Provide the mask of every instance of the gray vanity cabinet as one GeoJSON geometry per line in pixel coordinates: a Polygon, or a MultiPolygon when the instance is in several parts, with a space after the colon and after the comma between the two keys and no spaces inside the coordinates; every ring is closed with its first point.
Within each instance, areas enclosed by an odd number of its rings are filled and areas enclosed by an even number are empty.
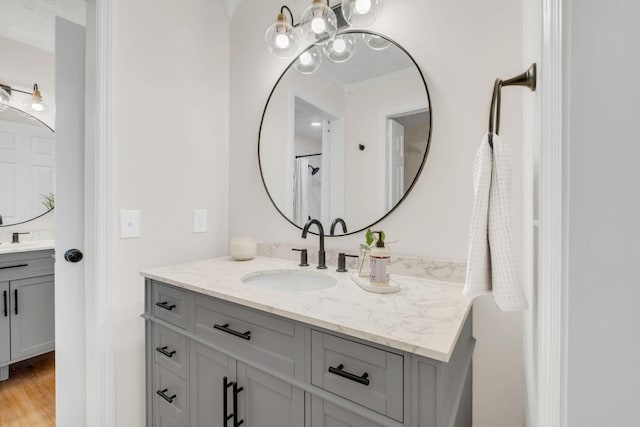
{"type": "Polygon", "coordinates": [[[55,338],[54,320],[55,316],[54,309],[54,275],[50,275],[12,281],[10,285],[13,311],[11,317],[11,356],[13,360],[22,359],[44,353],[54,348],[55,338]]]}
{"type": "Polygon", "coordinates": [[[0,313],[0,364],[6,363],[11,359],[10,334],[9,304],[9,294],[10,296],[9,282],[0,282],[0,292],[2,299],[1,304],[2,302],[2,313],[0,313]]]}
{"type": "Polygon", "coordinates": [[[6,380],[8,376],[8,368],[10,364],[51,351],[55,348],[54,274],[53,250],[41,250],[32,252],[0,254],[0,380],[6,380]]]}
{"type": "Polygon", "coordinates": [[[471,317],[467,319],[450,361],[445,363],[318,328],[244,306],[147,279],[145,308],[147,351],[147,427],[357,427],[471,427],[471,357],[474,341],[471,335],[471,317]]]}

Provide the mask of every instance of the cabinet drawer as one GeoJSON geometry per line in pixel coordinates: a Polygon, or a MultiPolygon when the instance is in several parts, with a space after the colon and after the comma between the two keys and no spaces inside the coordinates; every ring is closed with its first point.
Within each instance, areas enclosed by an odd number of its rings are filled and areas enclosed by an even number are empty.
{"type": "Polygon", "coordinates": [[[13,253],[4,254],[0,256],[0,281],[9,281],[21,279],[54,274],[54,265],[53,250],[42,250],[38,251],[13,253]]]}
{"type": "Polygon", "coordinates": [[[152,305],[153,315],[157,317],[182,328],[186,328],[188,324],[187,292],[183,290],[167,285],[159,283],[154,281],[152,285],[152,305]]]}
{"type": "Polygon", "coordinates": [[[312,373],[312,384],[401,422],[403,421],[403,356],[334,336],[316,331],[312,331],[311,367],[312,373]]]}
{"type": "Polygon", "coordinates": [[[187,371],[187,362],[188,358],[187,351],[187,341],[186,337],[155,323],[154,328],[153,348],[154,362],[155,362],[184,379],[186,379],[187,371]]]}
{"type": "Polygon", "coordinates": [[[186,381],[177,376],[156,363],[154,366],[154,381],[153,385],[154,401],[154,410],[156,417],[161,413],[187,426],[188,406],[186,381]]]}
{"type": "Polygon", "coordinates": [[[231,303],[208,297],[196,296],[194,313],[195,321],[194,333],[207,341],[222,346],[264,366],[289,375],[295,375],[295,361],[297,353],[295,342],[295,326],[294,322],[273,316],[231,303]]]}

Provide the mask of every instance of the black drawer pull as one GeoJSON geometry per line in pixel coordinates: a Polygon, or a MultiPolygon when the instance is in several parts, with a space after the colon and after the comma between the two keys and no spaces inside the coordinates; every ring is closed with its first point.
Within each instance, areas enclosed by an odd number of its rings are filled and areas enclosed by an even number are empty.
{"type": "Polygon", "coordinates": [[[247,331],[243,333],[237,331],[230,328],[228,323],[227,323],[223,325],[214,324],[214,328],[233,335],[246,340],[250,340],[251,338],[251,331],[247,331]]]}
{"type": "Polygon", "coordinates": [[[26,267],[29,265],[27,264],[21,264],[17,265],[5,266],[0,267],[0,270],[7,269],[18,268],[22,267],[26,267]]]}
{"type": "Polygon", "coordinates": [[[229,382],[226,376],[223,379],[223,426],[227,426],[230,419],[234,417],[234,414],[228,414],[228,388],[232,387],[236,383],[232,382],[229,382]]]}
{"type": "Polygon", "coordinates": [[[345,365],[341,364],[336,368],[330,366],[327,370],[331,373],[353,381],[357,382],[366,386],[368,386],[370,382],[368,378],[369,375],[366,372],[360,376],[358,376],[343,370],[344,366],[345,365]]]}
{"type": "Polygon", "coordinates": [[[157,347],[156,350],[157,351],[169,358],[171,358],[176,352],[175,350],[171,351],[167,351],[168,346],[164,346],[162,347],[157,347]]]}
{"type": "Polygon", "coordinates": [[[237,383],[233,383],[233,393],[234,397],[233,404],[233,427],[238,427],[244,423],[244,420],[238,420],[238,395],[242,390],[243,392],[243,387],[238,387],[237,383]]]}
{"type": "Polygon", "coordinates": [[[169,396],[166,394],[165,393],[169,390],[166,388],[163,390],[157,390],[156,393],[165,400],[169,403],[172,403],[176,396],[175,394],[171,396],[169,396]]]}
{"type": "Polygon", "coordinates": [[[8,317],[8,312],[7,295],[7,291],[3,291],[4,309],[4,317],[8,317]]]}
{"type": "Polygon", "coordinates": [[[14,293],[15,315],[18,315],[18,290],[16,289],[15,288],[14,293]]]}
{"type": "Polygon", "coordinates": [[[175,304],[169,305],[167,301],[163,301],[165,302],[160,302],[156,303],[156,306],[160,307],[169,311],[172,311],[176,306],[175,304]]]}

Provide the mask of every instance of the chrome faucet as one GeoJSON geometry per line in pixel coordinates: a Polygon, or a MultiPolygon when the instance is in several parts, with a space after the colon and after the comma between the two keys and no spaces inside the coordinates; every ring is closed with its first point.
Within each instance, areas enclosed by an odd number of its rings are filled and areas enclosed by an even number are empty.
{"type": "Polygon", "coordinates": [[[304,226],[302,233],[302,238],[306,238],[310,226],[315,224],[318,228],[319,240],[318,264],[317,269],[327,269],[325,257],[326,257],[324,246],[324,230],[322,225],[319,220],[315,219],[310,219],[304,226]]]}
{"type": "Polygon", "coordinates": [[[343,234],[347,234],[347,229],[345,221],[341,218],[339,217],[334,219],[331,225],[330,230],[330,234],[331,236],[335,235],[335,229],[338,223],[340,223],[342,227],[343,233],[343,234]]]}

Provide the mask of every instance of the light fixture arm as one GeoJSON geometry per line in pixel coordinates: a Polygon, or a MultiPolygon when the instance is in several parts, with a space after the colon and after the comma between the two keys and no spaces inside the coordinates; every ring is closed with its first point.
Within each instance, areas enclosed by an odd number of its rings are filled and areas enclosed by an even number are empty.
{"type": "Polygon", "coordinates": [[[293,15],[291,10],[288,6],[284,5],[283,5],[280,10],[280,14],[284,14],[284,10],[287,10],[290,16],[291,20],[291,24],[292,26],[296,26],[293,15]]]}
{"type": "Polygon", "coordinates": [[[13,92],[24,93],[22,94],[32,95],[35,90],[38,90],[37,84],[38,83],[34,84],[34,91],[26,91],[18,89],[15,88],[8,85],[2,84],[0,82],[0,87],[5,90],[10,94],[13,92]]]}

